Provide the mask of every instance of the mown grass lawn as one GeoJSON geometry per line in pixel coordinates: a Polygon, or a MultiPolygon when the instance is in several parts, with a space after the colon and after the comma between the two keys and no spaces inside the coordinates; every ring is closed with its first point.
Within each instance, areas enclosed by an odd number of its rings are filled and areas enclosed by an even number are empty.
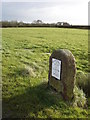
{"type": "Polygon", "coordinates": [[[48,80],[49,61],[49,57],[53,51],[53,50],[58,49],[68,49],[72,52],[76,59],[77,71],[81,71],[85,73],[86,73],[90,72],[88,68],[88,31],[86,30],[73,29],[57,28],[6,28],[2,29],[2,44],[3,48],[2,61],[3,59],[2,68],[2,73],[3,89],[2,93],[3,101],[3,118],[27,118],[32,117],[45,118],[49,117],[54,118],[86,118],[88,114],[88,113],[87,109],[84,109],[76,107],[75,108],[69,105],[64,102],[59,94],[49,88],[47,84],[48,80]]]}

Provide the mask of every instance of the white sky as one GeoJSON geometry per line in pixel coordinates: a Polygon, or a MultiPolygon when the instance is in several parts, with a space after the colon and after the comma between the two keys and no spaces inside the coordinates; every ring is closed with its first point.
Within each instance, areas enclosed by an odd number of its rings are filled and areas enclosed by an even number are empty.
{"type": "Polygon", "coordinates": [[[60,21],[65,22],[67,22],[71,24],[78,25],[88,25],[88,0],[2,0],[2,19],[5,20],[15,20],[27,22],[33,22],[31,21],[39,19],[42,20],[44,22],[55,23],[60,21]]]}

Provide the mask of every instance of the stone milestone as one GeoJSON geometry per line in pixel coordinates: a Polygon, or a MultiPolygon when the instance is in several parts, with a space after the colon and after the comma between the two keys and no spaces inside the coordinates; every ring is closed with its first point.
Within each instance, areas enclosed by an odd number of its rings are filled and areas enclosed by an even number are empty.
{"type": "Polygon", "coordinates": [[[75,59],[72,53],[68,50],[64,49],[59,49],[61,50],[55,50],[51,55],[49,59],[49,72],[48,79],[49,79],[48,81],[49,85],[53,87],[56,91],[60,92],[65,100],[71,100],[74,96],[73,89],[74,91],[75,80],[76,70],[75,59]]]}

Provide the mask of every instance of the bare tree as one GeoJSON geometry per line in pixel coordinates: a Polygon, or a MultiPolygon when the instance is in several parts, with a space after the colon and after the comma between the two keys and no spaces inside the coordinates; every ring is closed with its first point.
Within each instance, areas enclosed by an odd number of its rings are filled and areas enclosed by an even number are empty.
{"type": "Polygon", "coordinates": [[[35,20],[31,23],[34,24],[43,24],[42,20],[35,20]]]}

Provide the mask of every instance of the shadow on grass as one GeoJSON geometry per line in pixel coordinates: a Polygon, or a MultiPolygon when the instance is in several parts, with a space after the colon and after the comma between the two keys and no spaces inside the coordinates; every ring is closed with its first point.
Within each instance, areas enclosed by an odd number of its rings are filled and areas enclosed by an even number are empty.
{"type": "Polygon", "coordinates": [[[38,85],[38,86],[26,88],[23,94],[19,94],[15,96],[8,98],[3,99],[3,118],[21,118],[34,117],[38,117],[38,113],[41,111],[43,115],[45,114],[45,110],[46,108],[50,108],[52,105],[52,107],[56,105],[60,102],[60,95],[54,91],[49,88],[47,83],[45,83],[38,85]]]}

